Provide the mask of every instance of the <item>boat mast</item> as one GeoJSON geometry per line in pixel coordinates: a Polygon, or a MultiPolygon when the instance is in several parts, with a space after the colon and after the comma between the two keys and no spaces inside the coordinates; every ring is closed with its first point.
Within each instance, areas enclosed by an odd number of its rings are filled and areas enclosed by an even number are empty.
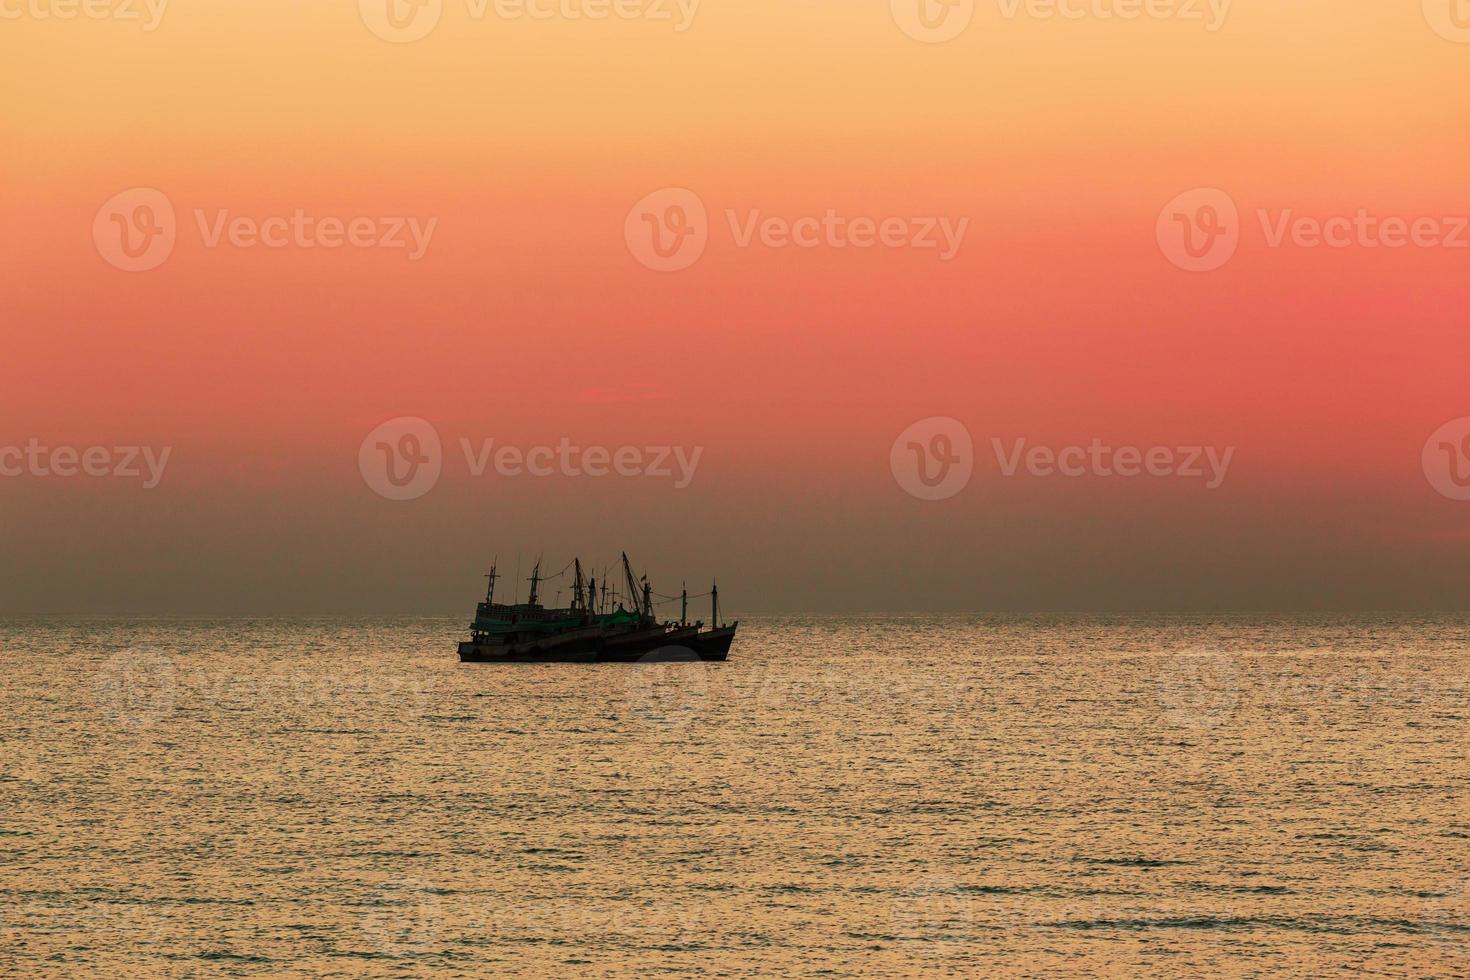
{"type": "Polygon", "coordinates": [[[636,605],[641,618],[645,614],[639,602],[639,587],[626,554],[625,551],[622,555],[622,561],[628,592],[628,601],[636,605]]]}
{"type": "Polygon", "coordinates": [[[485,576],[488,580],[488,587],[485,601],[487,605],[493,604],[493,598],[495,583],[498,577],[497,569],[498,559],[492,563],[492,568],[489,574],[485,576]]]}
{"type": "Polygon", "coordinates": [[[688,626],[688,601],[687,582],[681,584],[681,625],[688,626]]]}
{"type": "Polygon", "coordinates": [[[712,602],[712,628],[719,628],[718,595],[717,580],[712,583],[712,590],[711,594],[712,602]]]}
{"type": "Polygon", "coordinates": [[[584,603],[584,587],[582,571],[579,558],[574,558],[575,573],[574,582],[574,597],[573,608],[585,612],[586,610],[584,603]]]}
{"type": "Polygon", "coordinates": [[[642,580],[643,605],[645,618],[653,620],[653,607],[651,593],[651,586],[646,576],[642,580]]]}
{"type": "Polygon", "coordinates": [[[528,602],[530,606],[536,606],[538,598],[540,559],[538,558],[529,581],[531,585],[529,598],[528,602]]]}

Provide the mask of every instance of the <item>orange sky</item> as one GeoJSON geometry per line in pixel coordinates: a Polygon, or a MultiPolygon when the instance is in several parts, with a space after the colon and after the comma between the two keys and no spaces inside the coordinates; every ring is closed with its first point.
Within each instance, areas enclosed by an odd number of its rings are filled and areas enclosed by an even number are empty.
{"type": "Polygon", "coordinates": [[[117,612],[455,611],[469,603],[490,554],[610,555],[625,547],[662,578],[723,576],[732,604],[748,609],[1461,608],[1470,505],[1436,493],[1420,462],[1429,434],[1470,411],[1463,373],[1470,248],[1270,247],[1260,215],[1432,218],[1446,227],[1470,212],[1469,45],[1440,36],[1419,4],[1235,1],[1216,30],[1184,17],[1118,19],[1112,0],[1071,0],[1077,19],[1034,17],[1037,5],[983,2],[955,39],[931,45],[904,33],[887,0],[700,2],[686,31],[655,18],[504,17],[448,0],[428,36],[403,44],[377,37],[355,4],[171,2],[158,21],[53,17],[57,0],[0,0],[0,72],[13,96],[0,105],[1,444],[173,446],[167,477],[150,490],[127,480],[0,475],[0,615],[99,608],[117,612]],[[1229,478],[1215,491],[1178,479],[1004,477],[990,440],[1236,447],[1229,478]],[[683,490],[656,479],[472,477],[458,439],[504,443],[704,447],[696,478],[683,490]],[[850,218],[968,221],[957,255],[909,247],[742,248],[728,214],[796,219],[831,212],[850,218]],[[258,222],[301,212],[311,218],[433,221],[422,257],[395,248],[209,245],[207,229],[223,215],[258,222]],[[367,432],[400,415],[429,419],[446,444],[444,476],[422,499],[388,502],[366,486],[356,461],[367,432]],[[909,424],[935,415],[962,420],[977,447],[972,481],[937,503],[910,497],[890,470],[890,446],[909,424]],[[1221,268],[1200,274],[1174,267],[1155,235],[1162,207],[1191,188],[1221,188],[1239,208],[1239,249],[1221,268]],[[633,204],[662,188],[689,188],[707,210],[708,248],[689,269],[659,273],[640,264],[624,237],[633,204]],[[157,188],[175,211],[176,246],[157,268],[131,273],[113,266],[92,232],[105,202],[133,188],[157,188]]]}

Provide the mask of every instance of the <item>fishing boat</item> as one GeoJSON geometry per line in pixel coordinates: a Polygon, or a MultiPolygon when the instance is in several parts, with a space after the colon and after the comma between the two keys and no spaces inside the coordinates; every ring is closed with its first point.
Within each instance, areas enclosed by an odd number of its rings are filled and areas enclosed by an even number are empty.
{"type": "Polygon", "coordinates": [[[468,663],[557,663],[726,661],[740,623],[720,623],[718,583],[710,589],[711,625],[688,621],[688,604],[691,597],[685,587],[677,597],[654,593],[646,575],[637,579],[625,552],[621,558],[622,586],[609,589],[608,576],[585,575],[579,558],[555,575],[542,577],[540,560],[531,572],[528,602],[496,603],[495,582],[501,577],[494,563],[487,577],[489,584],[484,601],[478,603],[470,640],[459,643],[460,661],[468,663]],[[547,608],[540,603],[540,593],[547,583],[571,573],[571,606],[547,608]],[[655,596],[664,601],[681,601],[679,620],[660,622],[655,612],[655,596]]]}

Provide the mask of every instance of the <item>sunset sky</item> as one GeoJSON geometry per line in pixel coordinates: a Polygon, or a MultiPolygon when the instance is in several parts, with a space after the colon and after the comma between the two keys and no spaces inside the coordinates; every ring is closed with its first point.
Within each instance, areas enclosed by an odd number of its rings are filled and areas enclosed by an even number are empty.
{"type": "Polygon", "coordinates": [[[1205,0],[1156,5],[1202,17],[1105,17],[1128,2],[1070,0],[1078,18],[1036,16],[1046,5],[981,0],[954,39],[934,44],[900,0],[643,0],[618,8],[657,16],[587,18],[537,0],[545,18],[448,0],[381,19],[381,0],[172,0],[153,23],[144,0],[115,0],[117,17],[58,19],[59,0],[0,0],[0,260],[0,447],[169,447],[163,478],[0,475],[0,615],[470,613],[490,558],[609,561],[625,548],[666,593],[719,576],[728,611],[1465,609],[1470,591],[1470,504],[1438,491],[1425,445],[1443,425],[1470,415],[1470,124],[1470,11],[1419,3],[1235,0],[1218,23],[1205,0]],[[1005,475],[991,440],[1039,446],[1234,448],[1225,478],[1005,475]],[[700,448],[687,488],[659,476],[474,475],[461,446],[700,448]],[[442,475],[422,497],[393,501],[374,491],[358,460],[370,431],[394,418],[426,419],[442,441],[442,475]],[[974,441],[973,478],[946,500],[907,493],[889,457],[901,432],[932,416],[958,419],[974,441]],[[1238,249],[1213,271],[1188,271],[1172,261],[1165,205],[1197,189],[1221,190],[1237,208],[1238,249]],[[705,208],[703,255],[676,272],[647,267],[635,203],[682,189],[705,208]],[[153,190],[173,208],[173,250],[152,269],[127,271],[109,201],[153,190]],[[832,213],[845,221],[902,219],[904,245],[777,247],[753,227],[832,213]],[[428,232],[420,250],[299,239],[269,248],[224,230],[237,217],[282,229],[299,211],[313,232],[328,218],[374,239],[428,232]],[[1358,223],[1344,247],[1314,246],[1276,228],[1361,214],[1434,228],[1436,243],[1389,247],[1358,223]],[[961,228],[956,254],[908,242],[923,226],[961,228]],[[419,40],[388,37],[397,22],[428,30],[419,40]]]}

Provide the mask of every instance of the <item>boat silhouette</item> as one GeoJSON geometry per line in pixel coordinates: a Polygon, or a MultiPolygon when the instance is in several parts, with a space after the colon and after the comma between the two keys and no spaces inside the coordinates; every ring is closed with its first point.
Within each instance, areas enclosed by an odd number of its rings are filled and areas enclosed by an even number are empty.
{"type": "Polygon", "coordinates": [[[692,598],[684,588],[679,596],[659,596],[662,600],[682,602],[678,621],[660,622],[655,613],[655,594],[646,576],[637,579],[625,552],[620,556],[624,590],[610,589],[606,573],[600,585],[595,575],[586,576],[579,558],[555,575],[542,578],[539,559],[529,580],[531,587],[527,603],[497,604],[494,597],[498,569],[492,564],[485,601],[478,603],[470,640],[459,643],[460,661],[470,663],[557,663],[727,661],[739,623],[720,624],[718,584],[711,587],[711,625],[688,621],[688,602],[692,598]],[[572,602],[569,607],[549,608],[538,602],[542,585],[571,571],[573,575],[572,602]]]}

